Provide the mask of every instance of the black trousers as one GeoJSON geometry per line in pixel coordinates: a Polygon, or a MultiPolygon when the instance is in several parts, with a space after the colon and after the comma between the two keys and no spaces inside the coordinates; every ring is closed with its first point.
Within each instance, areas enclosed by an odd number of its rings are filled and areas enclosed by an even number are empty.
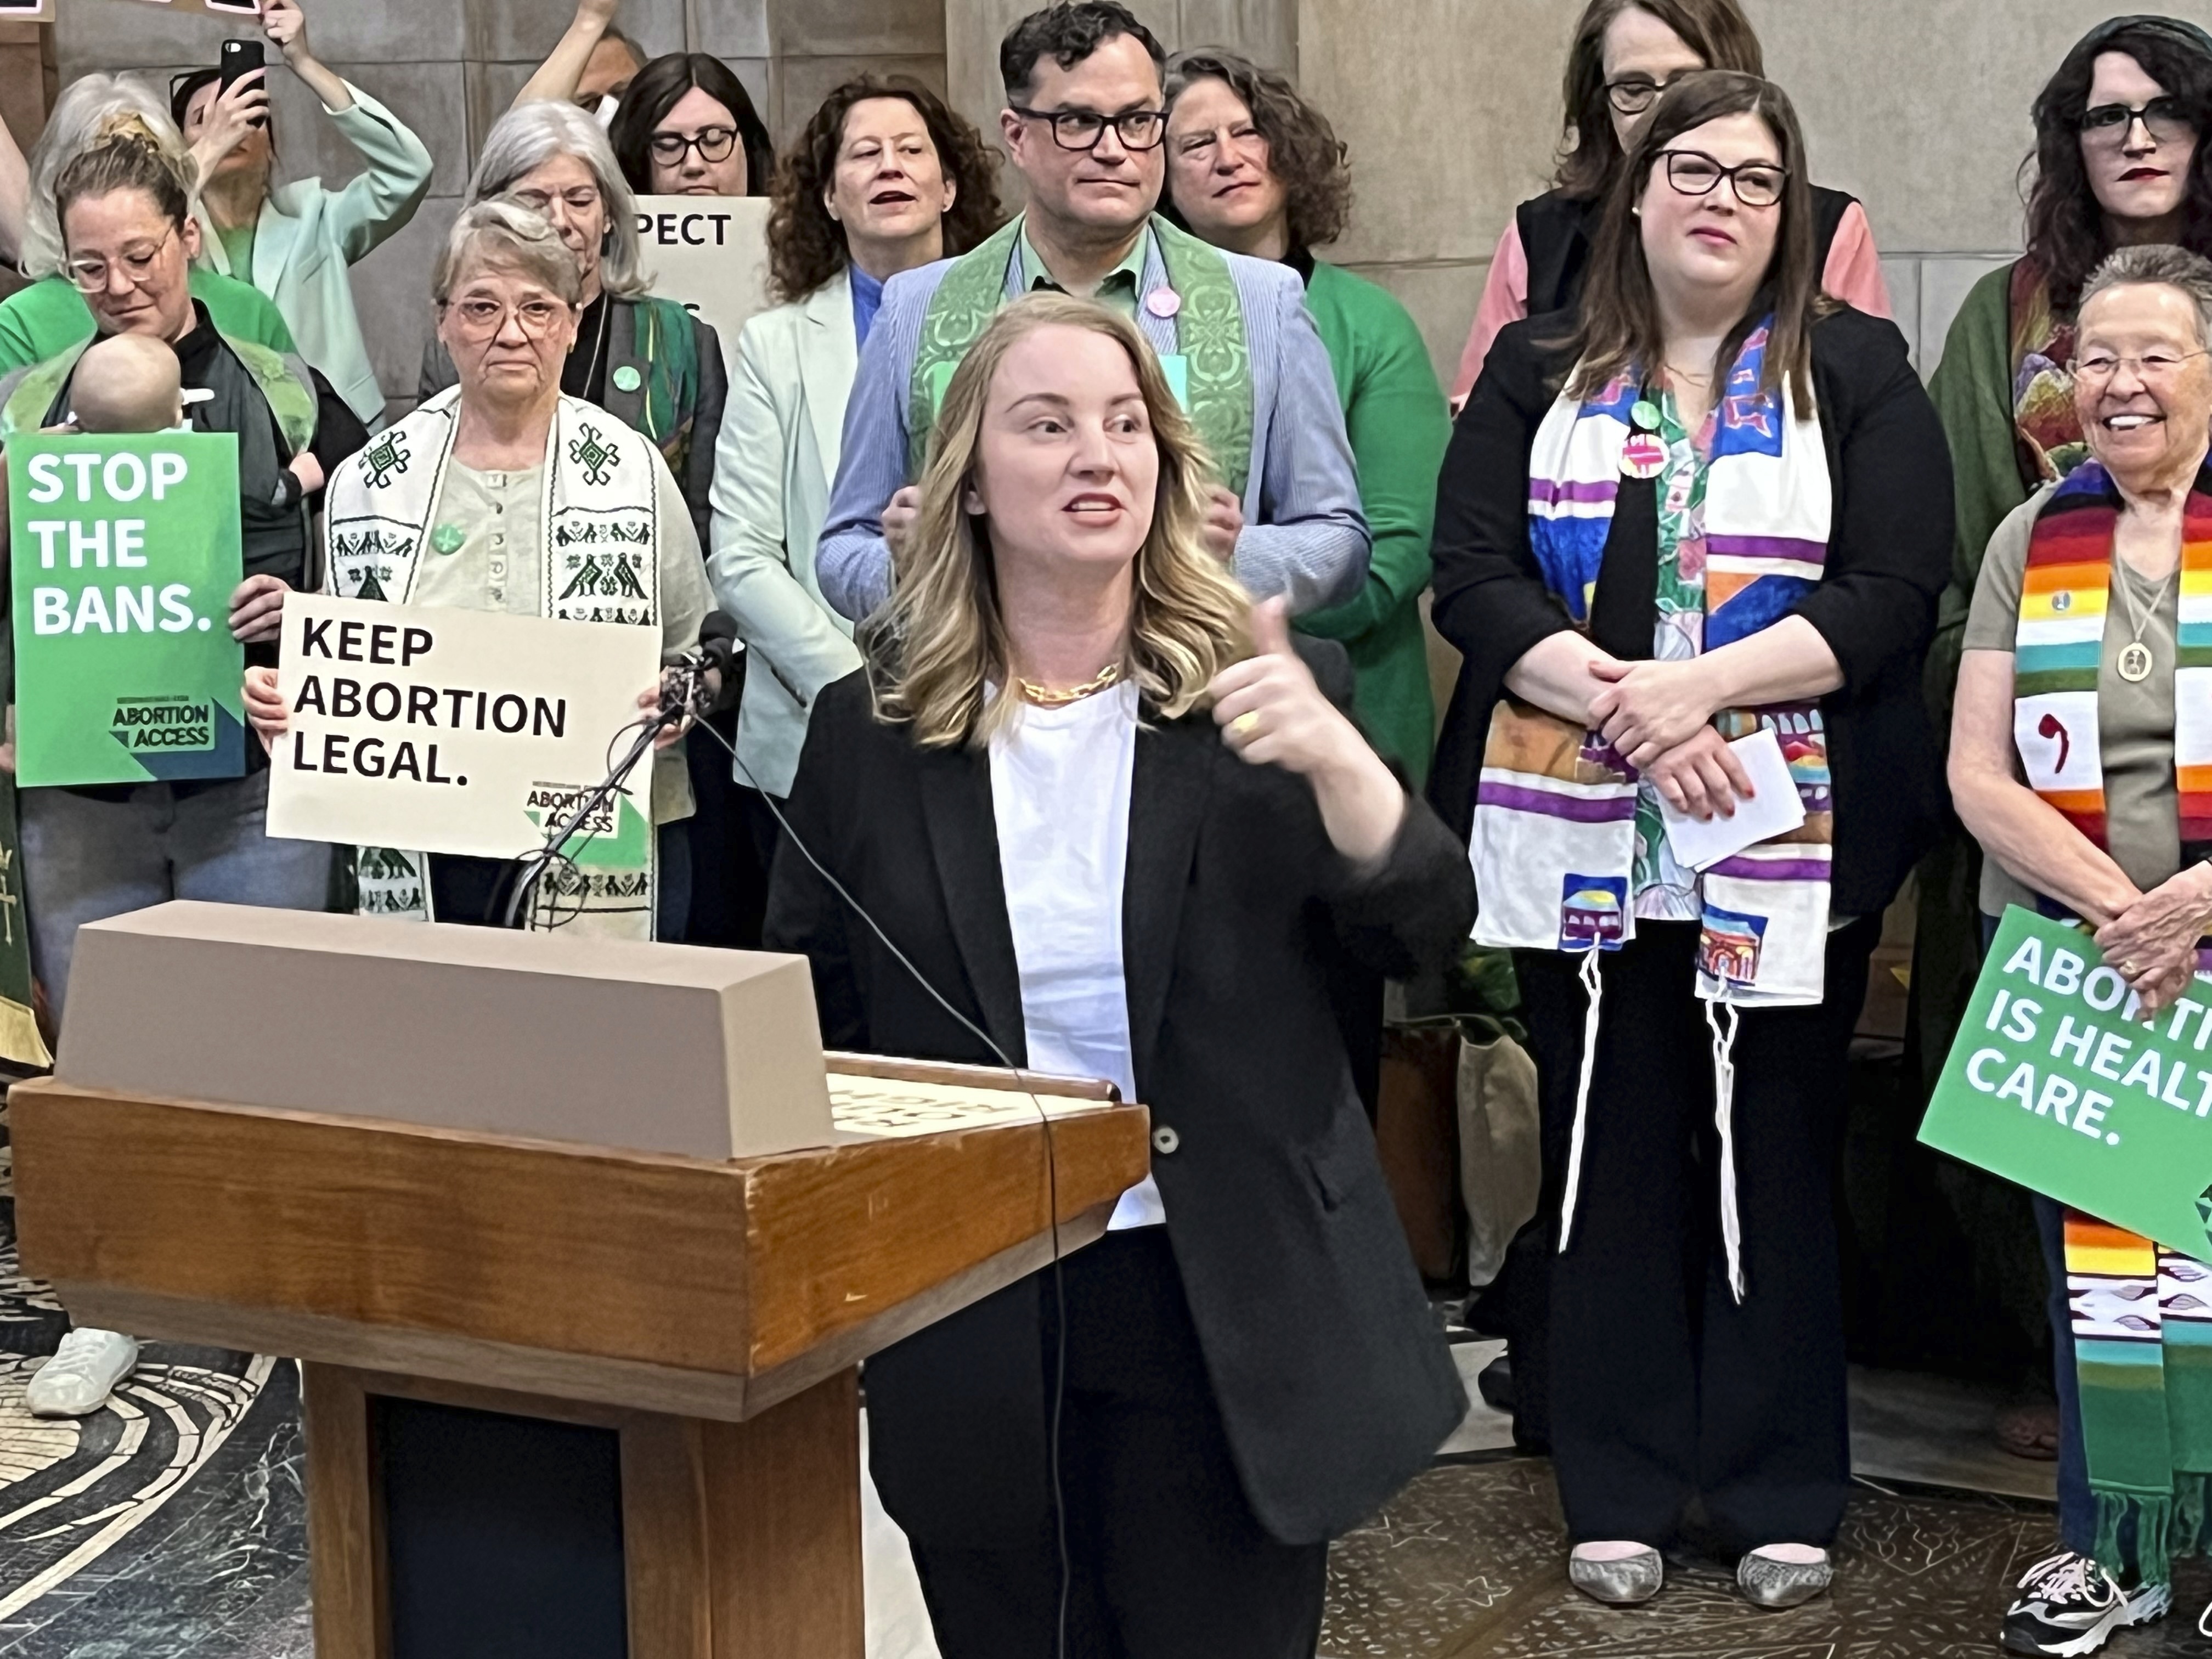
{"type": "MultiPolygon", "coordinates": [[[[1069,1557],[1066,1659],[1310,1659],[1319,1640],[1328,1547],[1285,1545],[1267,1535],[1251,1512],[1232,1462],[1165,1228],[1119,1231],[1067,1257],[1060,1269],[1068,1314],[1060,1458],[1069,1557]]],[[[943,1659],[1055,1659],[1061,1583],[1059,1540],[1048,1526],[1028,1548],[932,1548],[921,1527],[909,1537],[943,1659]]],[[[1053,1387],[1058,1310],[1049,1271],[1045,1274],[1045,1383],[1053,1387]]]]}
{"type": "MultiPolygon", "coordinates": [[[[1844,1355],[1832,1182],[1846,1093],[1846,1056],[1881,921],[1868,917],[1829,936],[1823,1005],[1743,1012],[1733,1053],[1736,1075],[1733,1121],[1747,1297],[1734,1300],[1721,1241],[1711,1036],[1694,988],[1695,925],[1639,922],[1637,939],[1601,963],[1604,991],[1580,1188],[1568,1250],[1557,1254],[1554,1218],[1544,1340],[1514,1367],[1516,1388],[1547,1388],[1549,1437],[1571,1539],[1671,1544],[1694,1503],[1719,1545],[1735,1552],[1782,1541],[1826,1547],[1842,1518],[1849,1477],[1844,1355]]],[[[1547,1214],[1556,1218],[1564,1187],[1587,1005],[1573,957],[1534,951],[1517,957],[1542,1091],[1547,1214]]]]}

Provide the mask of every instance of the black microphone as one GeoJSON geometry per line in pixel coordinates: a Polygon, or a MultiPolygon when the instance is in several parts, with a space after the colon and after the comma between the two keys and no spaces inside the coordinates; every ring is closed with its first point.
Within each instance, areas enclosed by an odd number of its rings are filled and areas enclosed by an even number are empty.
{"type": "Polygon", "coordinates": [[[663,692],[659,714],[663,724],[672,724],[686,717],[702,718],[734,704],[742,682],[741,660],[744,648],[732,618],[717,609],[703,617],[696,646],[685,652],[677,665],[678,680],[663,692]],[[720,693],[710,696],[705,687],[705,676],[711,670],[720,670],[722,683],[720,693]]]}

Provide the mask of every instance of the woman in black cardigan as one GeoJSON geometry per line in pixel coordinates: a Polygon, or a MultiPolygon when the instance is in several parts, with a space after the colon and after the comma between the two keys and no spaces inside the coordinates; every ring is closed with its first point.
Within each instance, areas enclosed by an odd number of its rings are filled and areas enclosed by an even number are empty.
{"type": "Polygon", "coordinates": [[[1127,320],[1091,302],[1040,295],[1002,311],[951,380],[897,594],[864,640],[871,665],[828,689],[815,706],[788,809],[796,837],[988,1043],[949,1014],[788,842],[773,875],[768,943],[810,956],[826,1042],[845,1048],[1107,1077],[1152,1109],[1152,1176],[1122,1196],[1106,1238],[872,1359],[867,1372],[872,1468],[888,1510],[907,1532],[945,1659],[1054,1655],[1063,1589],[1049,1460],[1054,1400],[1069,1562],[1067,1652],[1224,1659],[1310,1659],[1319,1632],[1328,1540],[1358,1523],[1423,1467],[1465,1411],[1464,1395],[1410,1259],[1358,1102],[1329,986],[1350,963],[1391,975],[1447,957],[1470,922],[1473,885],[1459,845],[1373,754],[1343,714],[1351,676],[1335,647],[1292,644],[1279,609],[1257,611],[1200,539],[1208,467],[1156,360],[1127,320]]]}
{"type": "Polygon", "coordinates": [[[1847,1482],[1843,1352],[1831,1185],[1847,1047],[1881,915],[1935,822],[1937,782],[1916,684],[1946,565],[1951,489],[1943,435],[1894,328],[1820,295],[1801,137],[1785,97],[1757,77],[1714,70],[1685,78],[1660,100],[1607,205],[1585,309],[1508,327],[1456,428],[1440,486],[1434,619],[1465,657],[1431,787],[1443,813],[1474,841],[1483,942],[1516,946],[1543,1088],[1549,1310],[1515,1332],[1516,1385],[1547,1412],[1579,1586],[1616,1604],[1647,1600],[1692,1501],[1733,1552],[1744,1591],[1760,1606],[1788,1606],[1822,1589],[1847,1482]],[[1698,872],[1674,859],[1660,810],[1732,816],[1751,788],[1730,738],[1778,738],[1807,817],[1698,872]]]}

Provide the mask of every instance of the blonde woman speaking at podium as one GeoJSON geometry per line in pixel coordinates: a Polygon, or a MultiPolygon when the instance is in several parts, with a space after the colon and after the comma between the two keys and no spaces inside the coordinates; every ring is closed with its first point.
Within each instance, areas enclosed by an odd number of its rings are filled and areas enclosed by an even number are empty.
{"type": "Polygon", "coordinates": [[[869,1362],[872,1468],[888,1510],[908,1533],[944,1659],[1054,1653],[1066,1594],[1066,1651],[1288,1659],[1315,1650],[1328,1546],[1422,1468],[1464,1412],[1464,1395],[1400,1232],[1355,1090],[1329,982],[1346,956],[1394,975],[1443,957],[1468,932],[1472,880],[1460,847],[1372,751],[1342,711],[1351,679],[1340,647],[1292,641],[1279,608],[1259,611],[1203,541],[1209,463],[1135,326],[1095,302],[1036,295],[1001,311],[952,378],[921,486],[920,515],[895,598],[861,632],[868,664],[824,691],[810,721],[772,886],[767,942],[812,958],[826,1041],[836,1046],[1105,1078],[1152,1109],[1152,1176],[1122,1196],[1107,1237],[869,1362]]]}

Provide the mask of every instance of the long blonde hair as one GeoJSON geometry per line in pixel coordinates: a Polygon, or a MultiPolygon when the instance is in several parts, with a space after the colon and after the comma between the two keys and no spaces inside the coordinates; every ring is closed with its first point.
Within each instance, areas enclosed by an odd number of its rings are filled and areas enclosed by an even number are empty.
{"type": "Polygon", "coordinates": [[[1022,337],[1047,326],[1078,327],[1112,338],[1130,357],[1146,404],[1160,465],[1152,526],[1136,556],[1125,675],[1137,685],[1147,714],[1172,720],[1199,707],[1214,675],[1249,653],[1249,594],[1202,541],[1212,462],[1148,344],[1132,322],[1094,301],[1041,293],[1008,305],[988,325],[952,375],[927,451],[918,519],[897,570],[894,597],[863,629],[878,719],[909,726],[924,750],[983,744],[1013,714],[1018,697],[989,693],[989,682],[1005,686],[1012,668],[985,521],[966,512],[964,497],[973,481],[990,387],[1006,352],[1022,337]]]}

